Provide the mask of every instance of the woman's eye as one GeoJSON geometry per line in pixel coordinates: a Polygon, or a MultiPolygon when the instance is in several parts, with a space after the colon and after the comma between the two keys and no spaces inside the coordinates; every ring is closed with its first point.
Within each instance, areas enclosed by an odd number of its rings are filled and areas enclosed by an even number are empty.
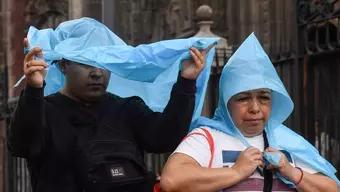
{"type": "Polygon", "coordinates": [[[266,102],[266,103],[271,101],[271,97],[269,96],[260,96],[260,98],[259,98],[261,102],[266,102]]]}
{"type": "Polygon", "coordinates": [[[250,98],[246,97],[241,97],[236,99],[238,100],[236,101],[242,102],[246,101],[250,98]]]}

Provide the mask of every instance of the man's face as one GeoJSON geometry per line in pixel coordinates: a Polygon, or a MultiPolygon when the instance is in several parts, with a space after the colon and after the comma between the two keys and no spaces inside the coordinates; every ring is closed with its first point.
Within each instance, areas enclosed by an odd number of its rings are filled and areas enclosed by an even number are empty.
{"type": "Polygon", "coordinates": [[[108,85],[110,76],[110,72],[104,69],[96,68],[88,65],[80,64],[75,62],[67,61],[64,65],[64,72],[66,81],[64,90],[68,93],[67,94],[75,99],[85,103],[91,103],[95,102],[100,98],[106,93],[106,89],[108,85]]]}
{"type": "Polygon", "coordinates": [[[257,89],[249,91],[242,92],[233,96],[228,103],[228,109],[235,125],[241,132],[244,136],[249,137],[255,136],[260,134],[263,132],[265,124],[267,121],[270,115],[272,103],[272,98],[270,89],[257,89]]]}

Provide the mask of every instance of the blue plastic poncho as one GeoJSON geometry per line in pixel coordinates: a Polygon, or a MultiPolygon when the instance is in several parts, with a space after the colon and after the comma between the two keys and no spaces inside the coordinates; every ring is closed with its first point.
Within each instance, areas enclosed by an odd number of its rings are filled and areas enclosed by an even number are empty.
{"type": "MultiPolygon", "coordinates": [[[[193,123],[192,128],[202,126],[207,126],[221,131],[237,138],[249,148],[250,145],[233,122],[226,105],[231,97],[241,92],[263,88],[267,88],[272,90],[272,108],[271,115],[266,125],[265,129],[270,147],[286,150],[295,158],[319,172],[328,176],[336,181],[340,185],[339,180],[335,177],[336,170],[328,161],[324,159],[314,147],[302,137],[291,130],[282,124],[286,120],[293,110],[293,103],[269,58],[264,51],[253,32],[242,44],[229,60],[223,69],[219,84],[219,101],[218,106],[212,119],[202,117],[193,123]]],[[[286,183],[290,185],[293,184],[279,175],[277,176],[286,183]]],[[[271,161],[275,160],[275,156],[267,159],[271,161]]],[[[272,154],[266,154],[270,156],[272,154]]]]}
{"type": "MultiPolygon", "coordinates": [[[[91,18],[82,18],[61,23],[55,30],[51,29],[47,29],[39,30],[31,26],[28,33],[28,39],[30,48],[38,46],[42,48],[45,61],[50,65],[45,78],[46,86],[43,94],[48,95],[57,92],[64,84],[64,76],[53,62],[63,59],[71,60],[75,62],[109,70],[111,74],[110,82],[107,91],[123,97],[134,96],[140,96],[150,108],[156,111],[162,111],[166,105],[170,97],[170,92],[173,85],[177,80],[178,73],[181,61],[190,57],[189,50],[190,47],[195,47],[199,49],[204,49],[217,42],[218,38],[193,38],[162,41],[150,44],[134,47],[128,45],[101,23],[91,18]]],[[[205,68],[197,79],[197,87],[195,112],[195,117],[199,117],[202,107],[207,83],[214,54],[214,49],[208,53],[205,68]]]]}

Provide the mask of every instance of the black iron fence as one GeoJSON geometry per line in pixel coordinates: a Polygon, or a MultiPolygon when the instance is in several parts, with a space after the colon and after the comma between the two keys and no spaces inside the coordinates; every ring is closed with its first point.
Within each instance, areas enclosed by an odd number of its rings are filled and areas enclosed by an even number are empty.
{"type": "MultiPolygon", "coordinates": [[[[7,147],[6,146],[5,153],[5,173],[6,171],[5,180],[5,188],[6,192],[31,192],[30,176],[27,168],[26,161],[25,159],[12,156],[7,147]]],[[[10,123],[10,119],[12,115],[16,105],[18,98],[10,98],[7,103],[7,105],[6,110],[8,115],[6,115],[7,125],[11,124],[10,123]]],[[[8,130],[5,131],[8,133],[8,130]]],[[[6,127],[9,128],[8,126],[6,127]]]]}
{"type": "Polygon", "coordinates": [[[301,40],[300,45],[300,49],[303,54],[299,61],[299,65],[302,66],[303,85],[302,102],[302,116],[303,134],[311,143],[315,145],[322,155],[332,162],[339,171],[340,167],[340,141],[339,132],[340,126],[339,122],[340,114],[340,104],[339,100],[340,88],[340,64],[340,0],[318,1],[299,0],[299,4],[298,26],[301,40]]]}
{"type": "Polygon", "coordinates": [[[338,49],[332,53],[327,53],[312,55],[305,59],[305,63],[304,64],[307,74],[305,78],[305,87],[306,87],[304,104],[305,114],[305,136],[317,147],[321,154],[329,160],[339,169],[340,167],[340,138],[339,134],[340,126],[340,104],[339,100],[340,88],[339,84],[340,80],[339,74],[340,70],[340,49],[338,49]]]}
{"type": "Polygon", "coordinates": [[[31,188],[30,177],[26,164],[26,160],[21,158],[11,157],[13,156],[9,155],[7,157],[8,165],[7,163],[8,168],[7,181],[6,191],[11,192],[32,192],[31,188]]]}

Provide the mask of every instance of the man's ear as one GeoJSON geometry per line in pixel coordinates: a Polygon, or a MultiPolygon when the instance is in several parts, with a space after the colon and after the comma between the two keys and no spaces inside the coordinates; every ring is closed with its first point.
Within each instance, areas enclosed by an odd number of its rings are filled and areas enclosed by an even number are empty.
{"type": "Polygon", "coordinates": [[[68,64],[66,60],[63,59],[61,60],[57,63],[57,65],[60,71],[61,71],[64,75],[67,67],[67,63],[68,64]]]}

